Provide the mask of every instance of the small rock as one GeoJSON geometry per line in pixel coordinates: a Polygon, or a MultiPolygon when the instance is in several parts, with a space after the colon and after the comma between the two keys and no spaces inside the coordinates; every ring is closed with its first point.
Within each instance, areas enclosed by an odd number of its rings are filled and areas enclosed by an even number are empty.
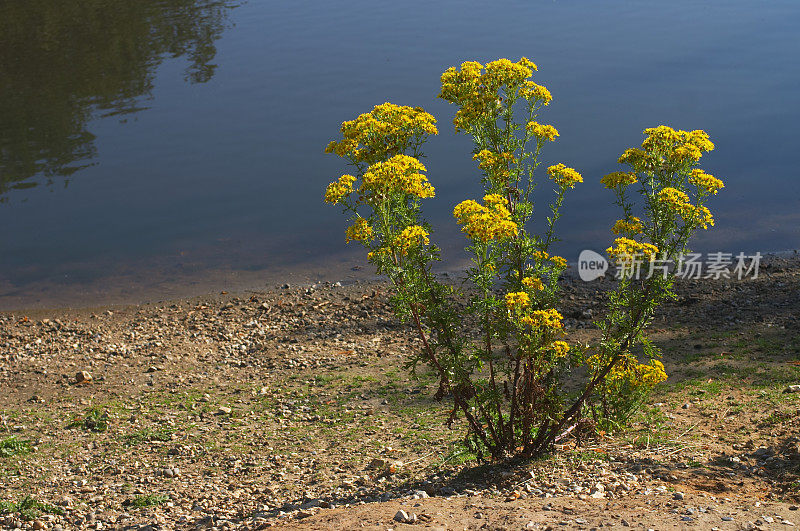
{"type": "Polygon", "coordinates": [[[218,415],[228,415],[232,413],[232,409],[230,407],[224,406],[220,406],[217,412],[218,415]]]}
{"type": "Polygon", "coordinates": [[[375,458],[368,464],[368,469],[381,469],[385,467],[386,467],[387,463],[384,459],[379,458],[375,458]]]}
{"type": "Polygon", "coordinates": [[[782,392],[787,393],[796,393],[800,392],[800,384],[795,384],[797,385],[790,385],[782,392]]]}
{"type": "Polygon", "coordinates": [[[394,521],[396,521],[402,523],[406,523],[409,517],[409,516],[406,512],[402,510],[398,510],[394,517],[394,521]]]}
{"type": "Polygon", "coordinates": [[[673,499],[676,500],[683,500],[684,498],[684,494],[681,492],[677,492],[673,493],[673,499]]]}
{"type": "Polygon", "coordinates": [[[32,526],[33,530],[41,530],[45,529],[45,526],[43,522],[39,520],[34,520],[32,526]]]}
{"type": "Polygon", "coordinates": [[[691,407],[691,403],[686,403],[681,406],[683,410],[684,409],[689,409],[691,407]]]}
{"type": "Polygon", "coordinates": [[[93,379],[90,373],[86,371],[79,371],[75,376],[75,384],[83,384],[90,383],[93,379]]]}

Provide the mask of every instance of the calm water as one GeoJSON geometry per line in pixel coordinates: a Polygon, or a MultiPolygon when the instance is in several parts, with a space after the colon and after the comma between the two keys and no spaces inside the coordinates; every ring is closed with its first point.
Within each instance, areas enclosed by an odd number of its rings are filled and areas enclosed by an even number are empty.
{"type": "Polygon", "coordinates": [[[586,183],[571,196],[562,227],[561,251],[573,261],[581,248],[605,249],[610,238],[607,228],[618,215],[598,178],[617,167],[615,160],[624,148],[640,143],[642,128],[663,123],[682,129],[707,129],[717,146],[703,166],[728,184],[714,205],[718,226],[695,242],[698,250],[764,251],[800,248],[800,186],[796,131],[800,122],[800,37],[800,4],[795,0],[756,2],[751,0],[644,2],[549,1],[489,2],[383,2],[139,0],[135,2],[43,0],[19,2],[0,2],[0,308],[60,303],[91,304],[103,295],[117,301],[262,284],[291,270],[304,270],[312,277],[333,277],[361,262],[359,252],[344,247],[340,212],[320,203],[324,186],[346,170],[338,158],[321,153],[342,122],[384,101],[423,106],[439,118],[441,135],[429,141],[427,166],[438,195],[425,206],[444,246],[455,250],[463,244],[449,215],[455,202],[479,194],[469,139],[452,133],[453,108],[436,99],[440,72],[467,59],[529,56],[540,66],[536,80],[550,88],[556,100],[541,118],[559,127],[561,138],[545,152],[545,163],[565,162],[583,172],[586,183]]]}

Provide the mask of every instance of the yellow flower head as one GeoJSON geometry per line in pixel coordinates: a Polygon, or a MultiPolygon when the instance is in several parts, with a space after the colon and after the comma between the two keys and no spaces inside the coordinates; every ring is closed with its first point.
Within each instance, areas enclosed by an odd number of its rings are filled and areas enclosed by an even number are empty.
{"type": "Polygon", "coordinates": [[[409,250],[424,245],[429,245],[429,233],[422,227],[418,225],[414,225],[405,228],[401,232],[395,239],[394,243],[397,249],[397,253],[400,255],[404,255],[408,254],[409,250]]]}
{"type": "Polygon", "coordinates": [[[705,131],[699,130],[691,131],[675,130],[663,124],[657,127],[645,129],[644,133],[646,137],[642,144],[642,148],[649,153],[678,162],[691,161],[695,162],[701,158],[703,152],[714,150],[714,144],[709,140],[709,136],[705,131]]]}
{"type": "Polygon", "coordinates": [[[629,261],[638,257],[645,259],[653,260],[658,252],[658,248],[654,245],[645,243],[641,243],[626,237],[619,237],[614,242],[614,246],[608,248],[606,251],[611,257],[621,261],[629,261]]]}
{"type": "Polygon", "coordinates": [[[390,156],[401,153],[414,141],[423,140],[426,136],[438,134],[435,118],[419,107],[398,106],[387,102],[383,104],[375,106],[371,112],[360,115],[354,120],[344,122],[341,127],[342,140],[330,142],[324,152],[334,153],[342,157],[348,158],[355,162],[365,162],[369,164],[382,160],[390,156]]]}
{"type": "Polygon", "coordinates": [[[543,290],[544,288],[542,281],[538,278],[528,277],[524,277],[522,280],[522,285],[529,288],[539,291],[543,290]]]}
{"type": "Polygon", "coordinates": [[[346,243],[353,241],[357,241],[366,242],[372,239],[374,233],[372,228],[368,223],[366,219],[358,217],[352,226],[346,229],[346,243]]]}
{"type": "Polygon", "coordinates": [[[513,292],[505,294],[505,301],[506,305],[509,310],[520,309],[526,308],[530,306],[530,299],[529,295],[525,292],[513,292]]]}
{"type": "Polygon", "coordinates": [[[359,191],[363,194],[377,194],[381,195],[395,193],[402,193],[422,198],[427,198],[435,196],[435,190],[422,172],[426,171],[425,167],[418,159],[405,155],[400,154],[392,157],[384,162],[378,162],[370,166],[362,177],[362,185],[359,191]]]}
{"type": "Polygon", "coordinates": [[[536,310],[525,316],[520,319],[521,323],[527,325],[536,330],[546,329],[553,330],[563,329],[562,316],[556,309],[548,309],[546,310],[536,310]]]}
{"type": "Polygon", "coordinates": [[[554,264],[556,268],[563,269],[567,267],[567,261],[564,257],[554,255],[554,256],[549,257],[550,262],[554,264]]]}
{"type": "Polygon", "coordinates": [[[699,206],[694,208],[693,216],[691,222],[704,229],[708,229],[708,227],[714,225],[714,220],[712,215],[710,211],[707,207],[703,206],[699,206]]]}
{"type": "Polygon", "coordinates": [[[707,194],[717,194],[720,189],[724,188],[724,183],[720,180],[711,175],[706,173],[701,169],[692,169],[689,181],[697,187],[701,191],[707,194]]]}
{"type": "Polygon", "coordinates": [[[527,123],[526,128],[529,133],[541,140],[550,141],[554,141],[559,135],[559,133],[555,127],[551,125],[544,125],[534,121],[532,121],[527,123]]]}
{"type": "Polygon", "coordinates": [[[624,219],[617,220],[611,230],[615,234],[621,234],[630,236],[641,233],[643,229],[643,225],[638,217],[633,217],[633,216],[628,219],[622,220],[624,219]]]}
{"type": "Polygon", "coordinates": [[[325,194],[325,201],[334,204],[339,203],[353,191],[353,184],[357,178],[347,174],[342,176],[336,181],[328,185],[325,194]]]}
{"type": "Polygon", "coordinates": [[[537,68],[535,64],[523,57],[515,63],[507,59],[500,59],[487,63],[484,67],[480,62],[468,61],[461,64],[460,70],[451,67],[441,75],[441,91],[439,97],[460,106],[453,121],[457,131],[468,131],[475,122],[490,119],[497,116],[502,108],[502,95],[512,93],[525,85],[527,80],[537,68]]]}
{"type": "Polygon", "coordinates": [[[519,90],[519,95],[524,98],[530,100],[537,100],[541,101],[543,105],[548,105],[552,100],[552,96],[550,92],[547,88],[532,81],[526,81],[524,85],[519,90]]]}
{"type": "Polygon", "coordinates": [[[622,164],[628,164],[637,168],[639,165],[647,160],[647,153],[640,149],[636,148],[630,148],[625,150],[621,156],[619,157],[618,162],[622,164]]]}
{"type": "Polygon", "coordinates": [[[637,182],[637,177],[635,172],[614,172],[604,176],[600,182],[605,185],[606,188],[613,189],[619,187],[623,188],[629,185],[637,182]]]}
{"type": "Polygon", "coordinates": [[[666,187],[659,192],[657,196],[657,200],[675,213],[681,216],[686,223],[693,223],[703,225],[705,229],[709,223],[713,225],[713,220],[710,213],[706,207],[695,207],[689,201],[687,194],[680,190],[670,187],[666,187]]]}
{"type": "Polygon", "coordinates": [[[503,240],[513,237],[517,232],[517,224],[511,221],[511,215],[507,207],[508,203],[506,198],[498,194],[489,194],[484,197],[484,206],[472,200],[466,200],[454,207],[454,216],[459,224],[463,225],[462,230],[472,239],[484,242],[492,240],[503,240]]]}
{"type": "Polygon", "coordinates": [[[560,358],[566,356],[569,350],[569,345],[564,341],[554,341],[550,346],[556,358],[560,358]]]}
{"type": "Polygon", "coordinates": [[[537,69],[536,65],[531,62],[526,58],[522,57],[519,62],[515,63],[505,58],[490,62],[485,65],[486,72],[482,78],[482,82],[488,86],[494,88],[499,88],[503,86],[513,87],[522,84],[526,79],[532,75],[532,71],[537,69]]]}
{"type": "Polygon", "coordinates": [[[551,179],[562,188],[574,188],[575,184],[583,182],[582,175],[572,168],[566,167],[563,163],[559,163],[548,168],[547,172],[551,179]]]}

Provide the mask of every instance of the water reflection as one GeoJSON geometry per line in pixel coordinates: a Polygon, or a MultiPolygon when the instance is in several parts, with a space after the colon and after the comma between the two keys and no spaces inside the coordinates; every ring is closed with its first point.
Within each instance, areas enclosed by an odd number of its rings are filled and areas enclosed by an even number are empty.
{"type": "Polygon", "coordinates": [[[97,153],[95,137],[86,127],[90,120],[99,116],[116,116],[123,121],[127,115],[147,107],[145,101],[151,97],[156,68],[166,58],[183,56],[188,63],[183,74],[188,83],[204,83],[214,76],[215,42],[225,28],[231,3],[212,0],[137,0],[133,2],[119,2],[111,0],[26,0],[0,2],[0,201],[7,201],[9,190],[33,187],[41,183],[53,184],[57,179],[67,184],[71,175],[91,164],[97,153]]]}

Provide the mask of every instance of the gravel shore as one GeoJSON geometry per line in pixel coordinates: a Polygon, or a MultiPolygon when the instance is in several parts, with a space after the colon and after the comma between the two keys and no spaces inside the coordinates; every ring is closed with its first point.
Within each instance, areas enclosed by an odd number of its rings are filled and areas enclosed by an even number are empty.
{"type": "MultiPolygon", "coordinates": [[[[120,307],[0,312],[0,526],[36,529],[255,529],[276,526],[316,529],[432,527],[482,529],[696,528],[701,529],[789,528],[800,522],[796,504],[800,495],[800,393],[791,391],[800,381],[800,261],[790,254],[765,259],[758,279],[681,281],[678,299],[662,308],[652,330],[670,376],[628,431],[589,441],[570,441],[547,459],[525,463],[479,464],[455,451],[461,430],[446,430],[447,404],[434,402],[435,376],[426,372],[412,380],[402,365],[409,351],[419,346],[410,331],[393,317],[388,305],[389,286],[380,281],[287,286],[263,292],[226,293],[162,303],[120,307]]],[[[566,325],[572,340],[596,337],[592,319],[602,314],[605,291],[614,285],[613,279],[585,283],[568,274],[564,281],[566,325]]]]}

